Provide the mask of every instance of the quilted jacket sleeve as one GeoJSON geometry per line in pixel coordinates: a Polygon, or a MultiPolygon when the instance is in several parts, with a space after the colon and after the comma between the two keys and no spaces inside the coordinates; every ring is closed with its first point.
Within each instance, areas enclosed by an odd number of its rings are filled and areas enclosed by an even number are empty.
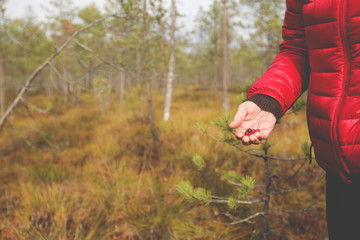
{"type": "Polygon", "coordinates": [[[282,33],[283,41],[280,46],[280,53],[278,54],[269,68],[262,76],[253,83],[248,92],[248,98],[256,94],[261,94],[269,96],[277,100],[281,106],[281,114],[283,115],[308,87],[309,74],[310,70],[308,56],[308,51],[305,40],[305,32],[302,14],[302,9],[303,1],[297,0],[287,0],[286,2],[287,8],[285,14],[285,18],[282,33]]]}

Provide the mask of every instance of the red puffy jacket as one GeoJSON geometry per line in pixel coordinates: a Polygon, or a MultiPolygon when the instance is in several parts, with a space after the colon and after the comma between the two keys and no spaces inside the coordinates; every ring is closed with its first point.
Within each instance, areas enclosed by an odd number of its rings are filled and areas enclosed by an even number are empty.
{"type": "Polygon", "coordinates": [[[316,158],[319,165],[327,171],[340,175],[344,179],[351,183],[351,174],[360,174],[360,0],[286,0],[287,8],[283,28],[283,40],[279,53],[266,73],[254,82],[248,92],[248,97],[257,94],[264,94],[274,98],[280,103],[283,115],[304,91],[308,89],[308,96],[307,115],[310,137],[313,144],[316,158]]]}

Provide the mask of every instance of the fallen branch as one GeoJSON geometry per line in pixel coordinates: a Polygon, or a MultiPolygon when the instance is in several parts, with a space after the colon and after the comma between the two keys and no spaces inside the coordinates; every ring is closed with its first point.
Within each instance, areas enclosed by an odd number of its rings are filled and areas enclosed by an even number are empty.
{"type": "Polygon", "coordinates": [[[19,102],[28,89],[28,88],[32,82],[45,67],[58,55],[72,42],[77,35],[86,30],[90,28],[94,25],[107,19],[111,17],[116,17],[117,15],[113,14],[115,15],[110,15],[96,20],[73,33],[63,44],[60,48],[56,49],[56,51],[47,58],[39,67],[35,69],[26,81],[19,93],[15,99],[10,105],[0,120],[0,130],[1,132],[3,126],[8,118],[19,102]]]}

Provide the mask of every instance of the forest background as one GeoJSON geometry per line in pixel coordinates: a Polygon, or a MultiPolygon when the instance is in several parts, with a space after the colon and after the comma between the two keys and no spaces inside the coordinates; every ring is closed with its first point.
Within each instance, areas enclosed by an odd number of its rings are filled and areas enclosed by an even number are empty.
{"type": "Polygon", "coordinates": [[[213,0],[208,8],[199,10],[190,30],[177,23],[184,16],[175,11],[180,2],[174,0],[107,0],[102,12],[94,3],[79,9],[69,0],[51,0],[46,20],[38,20],[30,7],[24,17],[12,18],[7,16],[6,2],[12,0],[0,0],[0,239],[327,239],[325,216],[323,172],[314,161],[308,163],[311,152],[305,113],[306,93],[279,122],[268,141],[258,146],[243,147],[227,126],[238,105],[246,99],[246,91],[251,83],[265,71],[278,51],[286,1],[278,0],[213,0]]]}

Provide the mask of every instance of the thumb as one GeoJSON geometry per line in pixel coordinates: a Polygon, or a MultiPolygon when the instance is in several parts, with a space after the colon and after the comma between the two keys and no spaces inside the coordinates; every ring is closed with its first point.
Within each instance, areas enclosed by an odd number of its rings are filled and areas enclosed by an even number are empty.
{"type": "Polygon", "coordinates": [[[238,108],[238,110],[235,116],[234,117],[233,121],[230,123],[229,127],[234,129],[240,127],[241,124],[245,118],[246,114],[247,114],[247,110],[243,103],[238,108]]]}

